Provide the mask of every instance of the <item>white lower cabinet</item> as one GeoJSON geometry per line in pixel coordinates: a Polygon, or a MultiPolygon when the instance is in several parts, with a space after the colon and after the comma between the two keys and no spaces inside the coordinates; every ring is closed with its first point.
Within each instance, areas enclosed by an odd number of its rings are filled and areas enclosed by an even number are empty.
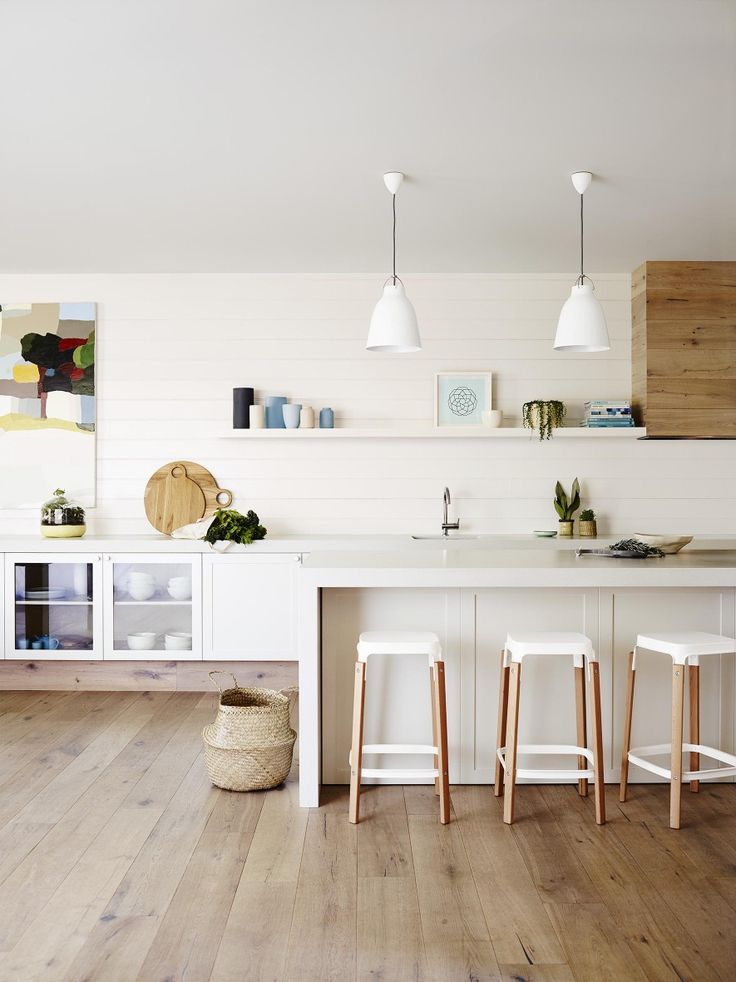
{"type": "Polygon", "coordinates": [[[236,554],[203,556],[204,656],[206,660],[232,660],[285,661],[297,659],[297,575],[301,558],[300,554],[274,554],[251,556],[236,554]]]}
{"type": "Polygon", "coordinates": [[[4,583],[5,659],[59,659],[90,660],[103,658],[102,598],[101,556],[97,554],[38,553],[6,554],[4,583]]]}
{"type": "Polygon", "coordinates": [[[202,660],[202,558],[200,554],[115,554],[104,555],[103,568],[105,642],[104,655],[105,660],[202,660]]]}

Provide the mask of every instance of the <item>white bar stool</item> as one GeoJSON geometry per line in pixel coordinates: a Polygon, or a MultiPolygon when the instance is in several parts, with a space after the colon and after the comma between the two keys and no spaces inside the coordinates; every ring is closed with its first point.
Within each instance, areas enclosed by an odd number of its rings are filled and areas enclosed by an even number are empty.
{"type": "Polygon", "coordinates": [[[394,631],[390,632],[362,632],[357,646],[358,656],[355,671],[352,740],[352,747],[349,759],[351,769],[349,815],[350,823],[359,823],[360,789],[361,778],[376,778],[386,776],[405,779],[435,778],[435,788],[440,797],[440,820],[443,825],[450,822],[450,812],[446,702],[444,665],[439,638],[434,633],[394,631]],[[363,732],[366,671],[368,657],[375,654],[400,655],[425,655],[429,661],[431,694],[433,745],[370,744],[363,746],[363,732]],[[434,758],[434,768],[364,768],[361,761],[364,754],[431,754],[434,758]]]}
{"type": "Polygon", "coordinates": [[[543,632],[508,635],[505,647],[501,653],[501,669],[495,778],[495,795],[504,793],[504,778],[507,782],[504,804],[504,823],[511,824],[514,818],[516,779],[520,777],[536,779],[577,777],[579,795],[587,797],[588,779],[595,782],[595,811],[597,824],[605,824],[604,776],[599,666],[590,639],[579,633],[543,632]],[[518,729],[522,659],[529,655],[571,655],[574,661],[578,745],[518,745],[518,729]],[[517,767],[517,754],[546,754],[577,755],[579,769],[542,769],[517,767]],[[586,704],[584,666],[586,661],[592,689],[593,751],[587,748],[586,704]]]}
{"type": "Polygon", "coordinates": [[[721,750],[700,744],[699,711],[699,658],[706,655],[736,653],[736,639],[702,632],[679,632],[653,635],[638,635],[634,649],[630,654],[621,769],[620,801],[626,801],[629,763],[633,764],[670,781],[670,828],[679,829],[681,822],[681,790],[683,781],[689,781],[692,793],[699,791],[699,780],[736,775],[736,757],[721,750]],[[667,655],[672,659],[672,710],[671,743],[630,749],[637,652],[639,648],[667,655]],[[686,668],[689,676],[689,743],[683,743],[684,685],[686,668]],[[700,753],[728,766],[700,770],[700,753]],[[662,767],[644,758],[670,753],[670,769],[662,767]],[[690,752],[690,770],[682,772],[683,751],[690,752]]]}

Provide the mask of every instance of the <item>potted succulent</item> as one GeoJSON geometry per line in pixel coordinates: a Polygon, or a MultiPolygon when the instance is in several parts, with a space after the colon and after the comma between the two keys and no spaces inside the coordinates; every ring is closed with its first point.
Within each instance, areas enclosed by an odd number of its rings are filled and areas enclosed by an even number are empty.
{"type": "Polygon", "coordinates": [[[585,509],[581,511],[579,521],[579,535],[582,537],[597,537],[597,525],[593,509],[585,509]]]}
{"type": "Polygon", "coordinates": [[[70,538],[83,536],[86,530],[85,513],[84,508],[67,497],[64,489],[56,489],[53,496],[41,506],[41,533],[44,537],[53,538],[70,538]]]}
{"type": "Polygon", "coordinates": [[[562,427],[567,411],[564,403],[558,400],[533,400],[523,404],[522,418],[523,426],[538,431],[540,441],[548,439],[552,436],[554,428],[562,427]]]}
{"type": "Polygon", "coordinates": [[[577,476],[573,482],[569,498],[559,481],[555,485],[555,493],[554,506],[559,518],[559,536],[564,537],[573,536],[574,514],[580,506],[580,488],[577,476]]]}

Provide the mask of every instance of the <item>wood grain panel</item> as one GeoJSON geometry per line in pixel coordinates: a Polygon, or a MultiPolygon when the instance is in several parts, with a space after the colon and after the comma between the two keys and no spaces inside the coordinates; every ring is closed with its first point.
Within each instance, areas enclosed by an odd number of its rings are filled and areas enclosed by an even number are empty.
{"type": "Polygon", "coordinates": [[[647,262],[632,273],[632,403],[636,422],[647,427],[649,437],[732,437],[736,432],[733,416],[736,409],[736,262],[647,262]]]}
{"type": "Polygon", "coordinates": [[[25,662],[12,660],[0,661],[0,688],[7,690],[148,691],[215,691],[208,675],[209,671],[218,670],[234,673],[241,685],[254,685],[279,689],[295,684],[297,679],[297,662],[166,662],[158,661],[112,662],[92,661],[88,662],[62,661],[25,662]]]}

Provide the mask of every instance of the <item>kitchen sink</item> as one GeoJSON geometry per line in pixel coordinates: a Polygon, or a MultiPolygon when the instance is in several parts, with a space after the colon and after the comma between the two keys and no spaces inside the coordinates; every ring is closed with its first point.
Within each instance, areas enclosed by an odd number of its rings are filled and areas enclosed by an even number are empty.
{"type": "Polygon", "coordinates": [[[446,536],[442,534],[421,534],[417,535],[412,535],[411,538],[415,540],[432,540],[450,542],[448,541],[465,540],[477,540],[480,536],[469,534],[455,534],[446,536]]]}

